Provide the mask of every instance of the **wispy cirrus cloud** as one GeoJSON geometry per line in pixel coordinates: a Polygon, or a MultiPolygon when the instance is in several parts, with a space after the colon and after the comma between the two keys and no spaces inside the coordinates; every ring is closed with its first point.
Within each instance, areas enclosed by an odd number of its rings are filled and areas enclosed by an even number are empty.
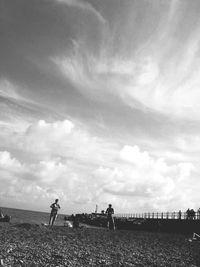
{"type": "Polygon", "coordinates": [[[197,58],[199,43],[199,36],[198,30],[193,33],[193,38],[189,41],[185,43],[180,50],[175,41],[171,39],[171,51],[175,45],[176,49],[173,53],[173,57],[165,57],[161,59],[160,54],[165,56],[166,52],[165,46],[159,49],[158,53],[154,52],[153,55],[148,54],[148,50],[143,53],[130,59],[124,57],[112,56],[114,57],[106,56],[95,57],[91,55],[83,56],[81,50],[77,51],[77,48],[71,53],[64,56],[51,58],[66,78],[72,82],[76,87],[80,91],[84,94],[93,95],[102,95],[111,93],[121,98],[124,103],[130,106],[135,105],[135,101],[139,102],[143,105],[162,114],[165,114],[171,117],[194,119],[198,119],[199,109],[198,99],[200,98],[198,87],[200,82],[199,78],[198,58],[197,58]]]}
{"type": "Polygon", "coordinates": [[[103,17],[100,12],[95,9],[90,3],[82,0],[54,0],[59,3],[68,5],[69,6],[79,8],[83,10],[88,11],[95,15],[101,23],[105,23],[106,21],[103,17]]]}

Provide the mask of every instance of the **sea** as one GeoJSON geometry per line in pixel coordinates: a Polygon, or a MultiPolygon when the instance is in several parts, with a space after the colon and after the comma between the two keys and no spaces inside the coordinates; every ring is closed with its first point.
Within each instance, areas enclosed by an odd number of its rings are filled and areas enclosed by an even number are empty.
{"type": "MultiPolygon", "coordinates": [[[[37,211],[26,210],[9,208],[5,207],[1,207],[1,209],[3,213],[4,216],[7,215],[11,216],[11,223],[22,223],[39,224],[48,224],[50,213],[37,211]]],[[[58,214],[57,220],[56,221],[56,225],[60,225],[58,226],[64,225],[64,219],[65,215],[63,214],[58,214]]]]}

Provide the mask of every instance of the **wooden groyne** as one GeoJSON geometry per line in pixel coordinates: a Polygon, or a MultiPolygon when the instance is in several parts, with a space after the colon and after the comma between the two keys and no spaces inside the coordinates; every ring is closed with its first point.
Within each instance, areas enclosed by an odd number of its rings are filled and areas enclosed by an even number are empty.
{"type": "Polygon", "coordinates": [[[191,214],[191,215],[186,212],[182,212],[181,211],[177,212],[157,212],[133,213],[128,213],[122,214],[124,213],[115,214],[115,217],[118,218],[126,218],[131,220],[132,219],[158,219],[162,220],[166,219],[166,220],[170,219],[175,220],[175,219],[182,220],[200,220],[200,212],[194,212],[194,214],[191,214]]]}
{"type": "Polygon", "coordinates": [[[155,231],[165,232],[184,233],[194,233],[192,232],[200,233],[200,220],[187,220],[167,219],[140,219],[130,220],[126,219],[124,220],[120,218],[115,218],[116,225],[118,229],[133,230],[155,231]]]}
{"type": "MultiPolygon", "coordinates": [[[[188,215],[185,211],[180,214],[180,212],[167,212],[163,213],[144,213],[122,214],[118,214],[114,215],[115,224],[117,229],[132,230],[155,231],[169,232],[180,233],[194,233],[192,232],[200,233],[200,219],[197,213],[192,217],[188,217],[188,215]]],[[[80,215],[80,221],[88,224],[98,226],[107,227],[107,221],[106,214],[96,213],[90,214],[84,214],[80,215]]]]}

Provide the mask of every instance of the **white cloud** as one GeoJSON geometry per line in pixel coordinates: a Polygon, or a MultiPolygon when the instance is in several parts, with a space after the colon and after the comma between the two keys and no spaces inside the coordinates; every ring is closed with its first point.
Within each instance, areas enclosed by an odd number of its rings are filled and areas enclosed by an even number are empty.
{"type": "Polygon", "coordinates": [[[96,164],[96,161],[104,162],[108,158],[107,151],[107,145],[112,152],[112,147],[109,147],[109,144],[103,143],[101,139],[95,136],[91,136],[87,131],[80,127],[74,125],[71,121],[67,120],[63,121],[58,121],[54,123],[48,123],[41,120],[27,128],[27,129],[23,135],[19,137],[18,143],[20,147],[27,151],[31,151],[33,154],[37,154],[38,158],[43,158],[60,157],[74,158],[83,162],[96,164]],[[97,156],[93,157],[94,153],[97,156]]]}
{"type": "Polygon", "coordinates": [[[20,167],[21,167],[21,165],[19,161],[14,158],[11,158],[11,156],[9,152],[7,151],[0,151],[0,166],[3,168],[8,168],[10,167],[16,169],[20,167]]]}
{"type": "Polygon", "coordinates": [[[59,121],[52,123],[48,123],[42,120],[31,125],[23,131],[17,132],[8,136],[11,149],[16,149],[22,157],[23,165],[6,151],[0,153],[0,179],[7,182],[1,188],[1,195],[6,196],[3,192],[7,192],[7,196],[14,197],[15,194],[18,200],[22,201],[26,201],[30,199],[32,194],[33,199],[40,198],[43,202],[46,196],[48,202],[50,197],[57,195],[64,201],[67,199],[72,206],[79,202],[90,202],[95,192],[91,193],[92,192],[88,183],[88,176],[90,177],[90,171],[99,163],[104,164],[112,154],[110,151],[111,146],[103,143],[99,138],[91,136],[87,131],[76,126],[70,120],[59,121]],[[23,155],[25,153],[27,160],[23,155]],[[40,188],[43,190],[35,190],[40,188]]]}
{"type": "Polygon", "coordinates": [[[124,146],[120,153],[120,155],[121,159],[125,160],[131,163],[133,163],[138,166],[140,166],[142,167],[150,164],[151,158],[149,156],[148,152],[140,152],[140,150],[138,146],[134,146],[134,147],[126,145],[127,146],[124,146]]]}
{"type": "MultiPolygon", "coordinates": [[[[172,202],[179,194],[180,198],[183,190],[187,190],[186,185],[190,183],[192,175],[196,170],[193,164],[189,162],[185,162],[169,163],[163,158],[153,156],[147,151],[142,151],[140,147],[136,145],[125,145],[120,148],[117,144],[109,142],[100,138],[93,136],[80,125],[79,126],[68,120],[49,123],[42,119],[26,128],[18,135],[16,134],[12,137],[15,150],[18,149],[20,153],[34,159],[34,161],[22,157],[21,161],[13,157],[7,150],[0,153],[0,179],[5,182],[0,191],[1,198],[5,198],[5,193],[12,198],[17,197],[18,201],[24,202],[29,201],[33,204],[33,200],[37,199],[46,205],[45,201],[49,201],[56,196],[60,198],[62,202],[70,205],[71,212],[75,209],[80,212],[84,210],[92,209],[96,203],[103,209],[111,201],[119,212],[123,212],[123,207],[129,207],[130,212],[137,209],[144,210],[148,207],[159,209],[159,203],[162,203],[161,207],[166,209],[169,207],[178,209],[177,202],[172,202]]],[[[188,201],[192,201],[193,197],[188,194],[188,201]]]]}
{"type": "MultiPolygon", "coordinates": [[[[118,164],[116,168],[100,168],[96,171],[95,176],[101,183],[102,189],[101,193],[106,193],[114,195],[116,197],[115,204],[118,210],[120,209],[120,201],[123,202],[126,197],[127,209],[131,210],[144,211],[146,207],[160,211],[165,210],[170,207],[170,209],[178,209],[177,203],[172,201],[179,196],[182,200],[182,190],[187,191],[185,187],[190,181],[191,175],[194,170],[193,164],[189,163],[167,164],[164,159],[151,157],[148,152],[141,152],[138,146],[124,146],[119,153],[119,157],[124,161],[118,164]],[[158,203],[162,203],[161,207],[158,203]]],[[[188,203],[178,203],[181,207],[185,208],[191,200],[191,196],[187,196],[188,203]]]]}

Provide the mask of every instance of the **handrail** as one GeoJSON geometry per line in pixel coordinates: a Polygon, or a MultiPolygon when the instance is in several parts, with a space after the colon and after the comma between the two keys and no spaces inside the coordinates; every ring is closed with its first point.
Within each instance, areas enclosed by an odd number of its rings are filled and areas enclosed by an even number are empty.
{"type": "Polygon", "coordinates": [[[180,212],[156,212],[148,213],[150,212],[141,213],[137,213],[119,214],[121,213],[113,215],[118,218],[136,219],[178,219],[187,220],[185,219],[194,220],[200,220],[200,212],[194,212],[194,214],[189,214],[186,212],[182,212],[178,211],[180,212]]]}

